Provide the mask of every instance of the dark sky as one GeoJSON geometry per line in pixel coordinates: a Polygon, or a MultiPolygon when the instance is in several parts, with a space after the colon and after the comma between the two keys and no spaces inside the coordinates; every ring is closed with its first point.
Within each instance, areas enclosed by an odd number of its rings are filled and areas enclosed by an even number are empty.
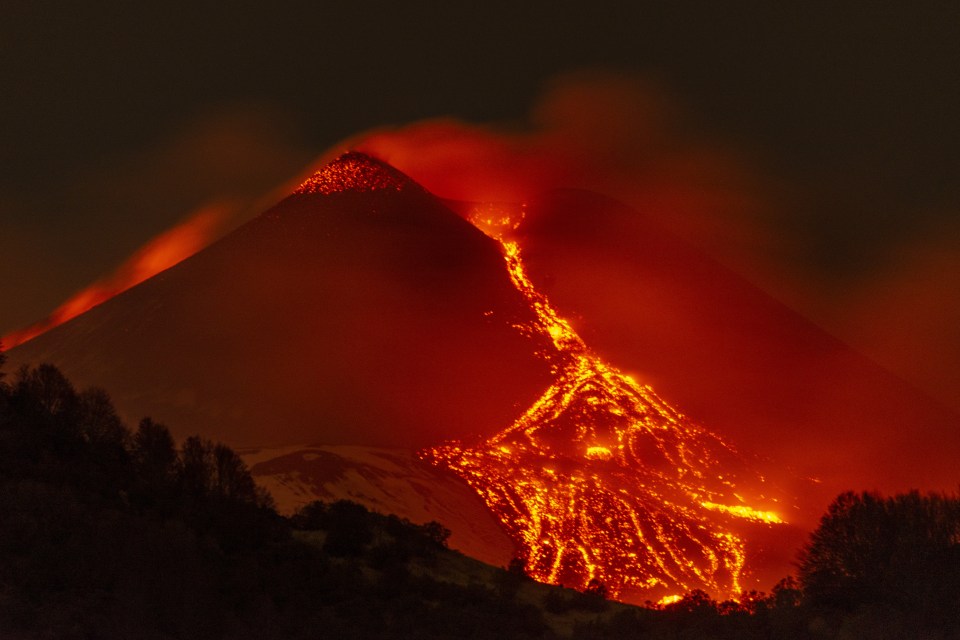
{"type": "Polygon", "coordinates": [[[332,144],[366,129],[443,116],[522,129],[546,86],[559,75],[584,68],[620,73],[656,86],[682,111],[684,126],[735,152],[773,198],[763,224],[777,236],[777,249],[759,248],[742,262],[759,266],[747,275],[937,397],[960,408],[960,146],[960,5],[954,2],[483,2],[397,2],[209,3],[61,3],[11,0],[3,3],[0,37],[0,333],[37,320],[75,291],[109,271],[152,237],[211,201],[248,202],[287,180],[332,144]]]}

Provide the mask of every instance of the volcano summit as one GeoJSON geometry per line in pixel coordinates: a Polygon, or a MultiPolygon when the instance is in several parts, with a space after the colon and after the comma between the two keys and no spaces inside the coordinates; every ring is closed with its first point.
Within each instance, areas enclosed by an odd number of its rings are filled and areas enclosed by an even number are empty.
{"type": "Polygon", "coordinates": [[[54,362],[78,384],[108,388],[121,413],[130,420],[146,414],[170,424],[176,436],[199,432],[239,447],[321,442],[417,448],[448,438],[488,432],[489,425],[510,422],[516,404],[532,401],[548,378],[548,367],[534,355],[539,347],[517,333],[512,325],[532,320],[532,314],[504,271],[497,244],[397,170],[365,156],[349,153],[319,171],[281,203],[191,258],[11,351],[13,362],[54,362]]]}

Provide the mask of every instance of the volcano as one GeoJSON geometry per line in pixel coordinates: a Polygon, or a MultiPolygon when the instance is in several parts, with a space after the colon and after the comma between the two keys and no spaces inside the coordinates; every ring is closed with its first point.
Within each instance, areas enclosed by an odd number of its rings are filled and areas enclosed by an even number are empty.
{"type": "Polygon", "coordinates": [[[549,379],[547,365],[534,355],[539,347],[512,329],[533,316],[503,270],[498,245],[397,170],[363,155],[347,154],[322,169],[278,205],[192,257],[66,323],[10,351],[11,363],[56,363],[77,385],[107,388],[122,415],[132,422],[146,415],[167,423],[178,438],[198,432],[240,447],[322,442],[417,448],[457,435],[479,434],[513,419],[517,407],[533,400],[549,379]]]}
{"type": "Polygon", "coordinates": [[[766,561],[780,578],[789,568],[798,523],[808,526],[833,494],[849,488],[897,488],[907,481],[938,489],[956,474],[949,463],[917,465],[960,421],[904,384],[640,215],[596,194],[568,191],[549,193],[524,205],[476,205],[440,200],[393,167],[352,152],[319,170],[277,206],[181,263],[9,352],[12,364],[53,362],[79,385],[106,387],[128,421],[146,415],[169,424],[176,435],[201,434],[250,451],[252,471],[291,507],[310,498],[350,497],[378,509],[439,520],[451,527],[462,549],[502,560],[510,544],[524,556],[528,571],[541,580],[583,587],[598,579],[615,594],[670,596],[698,587],[726,597],[749,585],[766,561]],[[789,552],[769,541],[790,538],[789,552]],[[290,449],[260,448],[318,442],[290,449]]]}

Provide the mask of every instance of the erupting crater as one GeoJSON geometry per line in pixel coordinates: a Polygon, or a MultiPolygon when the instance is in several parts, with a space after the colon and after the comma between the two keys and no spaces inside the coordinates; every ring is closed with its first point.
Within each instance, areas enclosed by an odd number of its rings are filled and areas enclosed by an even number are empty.
{"type": "Polygon", "coordinates": [[[699,587],[723,598],[740,595],[747,556],[744,527],[781,525],[784,521],[771,508],[771,488],[729,444],[681,414],[653,391],[592,352],[571,325],[534,286],[524,269],[521,248],[513,236],[523,216],[493,206],[477,207],[470,221],[501,244],[510,278],[536,315],[534,323],[516,328],[548,339],[549,349],[541,354],[551,365],[555,379],[538,400],[510,426],[485,441],[470,445],[455,441],[420,452],[423,458],[458,475],[477,491],[520,548],[527,572],[537,580],[585,589],[594,579],[602,583],[613,598],[665,600],[699,587]]]}

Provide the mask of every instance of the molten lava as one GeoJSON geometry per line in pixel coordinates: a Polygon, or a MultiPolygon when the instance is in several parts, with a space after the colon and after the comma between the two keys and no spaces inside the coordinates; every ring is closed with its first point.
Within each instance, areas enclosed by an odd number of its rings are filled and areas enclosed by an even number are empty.
{"type": "Polygon", "coordinates": [[[422,457],[459,475],[479,493],[521,549],[529,574],[540,581],[584,588],[593,580],[601,581],[615,598],[630,593],[658,599],[701,588],[726,597],[739,596],[746,557],[743,521],[768,526],[784,522],[776,513],[747,504],[746,493],[756,489],[755,503],[777,501],[763,495],[765,478],[752,472],[732,447],[670,406],[652,390],[592,353],[568,321],[558,314],[545,295],[537,291],[524,269],[521,248],[510,234],[519,224],[518,216],[488,206],[475,212],[472,222],[501,244],[510,277],[536,314],[535,326],[517,327],[549,339],[552,348],[542,354],[551,364],[556,380],[509,428],[472,447],[455,441],[423,452],[422,457]]]}
{"type": "Polygon", "coordinates": [[[400,190],[413,184],[409,178],[389,165],[372,161],[368,156],[355,152],[347,152],[311,175],[294,190],[294,194],[307,194],[314,193],[328,195],[350,191],[359,192],[367,192],[387,190],[400,190]]]}

